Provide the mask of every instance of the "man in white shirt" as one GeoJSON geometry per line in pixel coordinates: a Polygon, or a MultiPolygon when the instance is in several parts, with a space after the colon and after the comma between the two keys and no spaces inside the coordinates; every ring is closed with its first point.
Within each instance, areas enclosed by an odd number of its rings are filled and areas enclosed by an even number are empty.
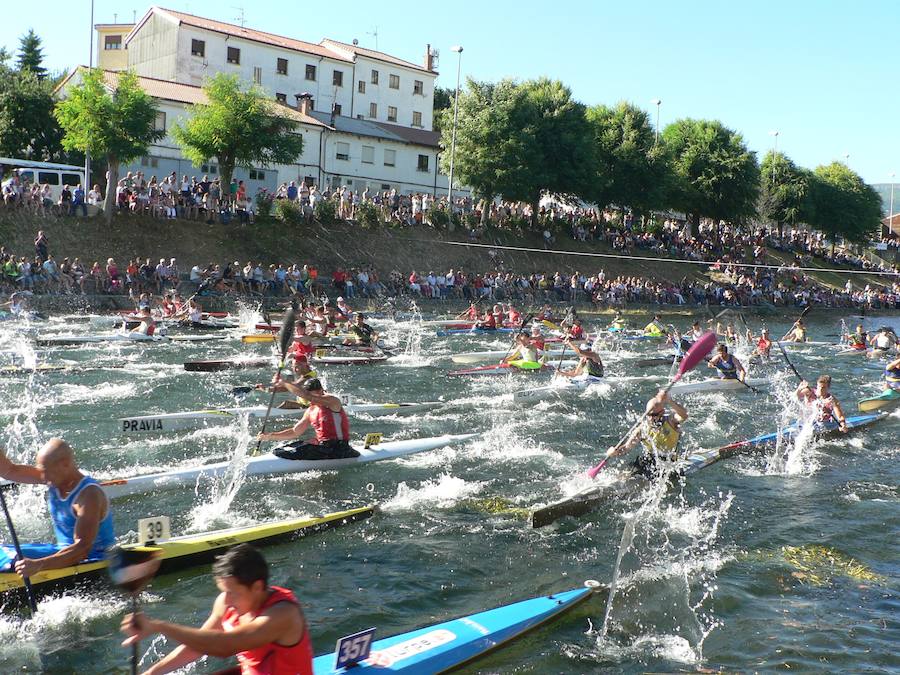
{"type": "Polygon", "coordinates": [[[190,282],[198,284],[202,282],[202,271],[200,266],[195,264],[190,271],[190,282]]]}
{"type": "Polygon", "coordinates": [[[164,258],[161,258],[158,265],[155,268],[157,284],[157,292],[161,294],[169,278],[169,269],[164,258]]]}

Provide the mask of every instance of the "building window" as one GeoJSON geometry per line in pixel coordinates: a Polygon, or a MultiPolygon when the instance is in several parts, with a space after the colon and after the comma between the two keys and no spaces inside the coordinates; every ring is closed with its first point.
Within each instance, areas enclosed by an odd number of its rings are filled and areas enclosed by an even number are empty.
{"type": "Polygon", "coordinates": [[[316,81],[316,66],[312,65],[305,65],[305,79],[311,81],[316,81]]]}
{"type": "Polygon", "coordinates": [[[390,190],[391,188],[390,184],[381,184],[381,190],[390,190]]]}
{"type": "Polygon", "coordinates": [[[201,167],[201,173],[215,175],[218,173],[218,166],[215,164],[206,165],[208,164],[203,164],[201,167]]]}
{"type": "Polygon", "coordinates": [[[154,157],[141,157],[141,166],[153,168],[158,168],[158,159],[154,157]]]}
{"type": "Polygon", "coordinates": [[[280,103],[286,104],[287,103],[287,99],[286,94],[279,92],[275,94],[276,101],[280,103]]]}
{"type": "Polygon", "coordinates": [[[233,47],[227,47],[227,54],[226,61],[230,64],[240,65],[240,49],[233,47]]]}
{"type": "Polygon", "coordinates": [[[336,142],[336,154],[335,156],[337,160],[342,160],[346,161],[349,160],[349,143],[343,142],[336,142]]]}
{"type": "Polygon", "coordinates": [[[255,84],[260,85],[262,80],[262,67],[253,67],[253,79],[255,84]]]}
{"type": "Polygon", "coordinates": [[[339,87],[343,87],[343,71],[333,70],[333,86],[339,87]]]}
{"type": "Polygon", "coordinates": [[[400,80],[399,75],[391,74],[389,77],[389,88],[396,89],[400,89],[400,80]]]}
{"type": "Polygon", "coordinates": [[[420,154],[418,156],[417,170],[421,172],[429,172],[429,156],[420,154]]]}
{"type": "Polygon", "coordinates": [[[249,169],[249,180],[257,180],[261,181],[265,180],[265,173],[263,170],[253,169],[249,169]]]}
{"type": "Polygon", "coordinates": [[[192,56],[205,57],[205,41],[201,40],[193,39],[191,41],[191,52],[192,56]]]}
{"type": "Polygon", "coordinates": [[[369,113],[369,117],[375,119],[373,118],[377,118],[377,103],[373,102],[370,103],[369,113]]]}
{"type": "Polygon", "coordinates": [[[379,81],[379,71],[373,69],[371,72],[371,84],[376,85],[378,85],[379,81]]]}
{"type": "Polygon", "coordinates": [[[391,149],[385,149],[384,154],[384,166],[394,167],[396,162],[396,151],[391,149]]]}
{"type": "Polygon", "coordinates": [[[334,103],[332,111],[333,110],[333,115],[341,115],[342,109],[342,108],[341,104],[334,103]]]}
{"type": "Polygon", "coordinates": [[[165,131],[166,129],[166,113],[159,110],[156,114],[154,121],[154,130],[165,131]]]}
{"type": "Polygon", "coordinates": [[[276,73],[282,75],[288,75],[288,60],[283,58],[277,58],[276,73]]]}
{"type": "Polygon", "coordinates": [[[104,42],[104,50],[120,50],[122,47],[122,35],[106,35],[104,42]]]}
{"type": "Polygon", "coordinates": [[[424,95],[423,90],[423,81],[415,80],[414,85],[413,94],[424,95]]]}
{"type": "Polygon", "coordinates": [[[358,93],[363,94],[365,93],[366,88],[366,84],[364,80],[360,80],[358,83],[358,93]]]}
{"type": "Polygon", "coordinates": [[[422,113],[414,111],[412,114],[412,126],[422,127],[422,113]]]}
{"type": "Polygon", "coordinates": [[[397,108],[393,106],[388,106],[387,120],[390,122],[397,122],[397,108]]]}
{"type": "Polygon", "coordinates": [[[363,145],[361,155],[361,162],[367,164],[374,164],[374,146],[369,146],[363,145]]]}

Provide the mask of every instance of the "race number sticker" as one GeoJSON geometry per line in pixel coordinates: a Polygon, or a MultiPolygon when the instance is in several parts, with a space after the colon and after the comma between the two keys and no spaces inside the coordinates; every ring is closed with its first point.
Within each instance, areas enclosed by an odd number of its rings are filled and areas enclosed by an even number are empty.
{"type": "Polygon", "coordinates": [[[159,516],[155,517],[140,519],[138,522],[139,544],[144,545],[149,542],[157,543],[165,541],[171,538],[170,525],[170,519],[166,516],[159,516]]]}
{"type": "Polygon", "coordinates": [[[368,662],[372,665],[382,667],[389,667],[398,662],[429,652],[454,641],[458,638],[454,633],[446,629],[436,629],[406,641],[399,643],[387,648],[373,652],[369,657],[368,662]]]}
{"type": "Polygon", "coordinates": [[[383,433],[372,432],[374,433],[369,433],[365,436],[364,445],[364,449],[368,449],[373,446],[380,444],[383,438],[383,433]]]}
{"type": "Polygon", "coordinates": [[[335,660],[334,671],[338,671],[343,668],[351,667],[366,659],[370,655],[371,646],[376,628],[372,628],[340,638],[337,642],[335,652],[335,660]]]}

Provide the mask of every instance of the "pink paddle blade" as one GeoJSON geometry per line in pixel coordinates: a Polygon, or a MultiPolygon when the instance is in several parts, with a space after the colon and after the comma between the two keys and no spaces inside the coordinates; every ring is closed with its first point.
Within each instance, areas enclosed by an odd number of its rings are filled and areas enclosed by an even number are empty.
{"type": "Polygon", "coordinates": [[[701,336],[689,349],[683,357],[677,374],[673,382],[680,380],[683,375],[691,370],[710,353],[717,343],[717,336],[714,332],[710,331],[701,336]]]}

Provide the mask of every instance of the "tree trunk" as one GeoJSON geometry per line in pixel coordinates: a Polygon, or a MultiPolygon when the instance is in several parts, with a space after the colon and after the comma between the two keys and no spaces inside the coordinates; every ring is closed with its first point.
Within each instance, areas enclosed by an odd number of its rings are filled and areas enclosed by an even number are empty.
{"type": "Polygon", "coordinates": [[[229,162],[224,163],[220,162],[220,176],[221,180],[220,201],[224,204],[229,203],[231,197],[230,186],[235,167],[233,163],[229,162]]]}
{"type": "Polygon", "coordinates": [[[115,156],[107,155],[108,176],[104,204],[104,218],[107,225],[111,224],[113,214],[116,207],[116,190],[119,178],[119,160],[115,156]]]}
{"type": "Polygon", "coordinates": [[[533,231],[538,231],[538,219],[540,204],[540,194],[532,202],[532,210],[531,227],[533,231]]]}

